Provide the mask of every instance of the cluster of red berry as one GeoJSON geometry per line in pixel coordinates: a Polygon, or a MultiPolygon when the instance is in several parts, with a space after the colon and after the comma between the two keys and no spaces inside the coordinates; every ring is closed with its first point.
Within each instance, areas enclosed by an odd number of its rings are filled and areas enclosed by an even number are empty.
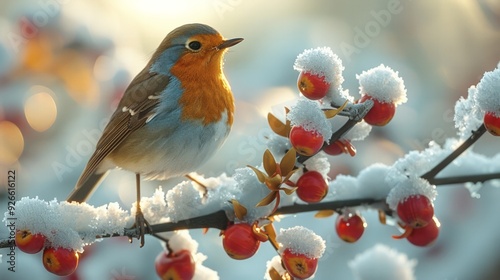
{"type": "Polygon", "coordinates": [[[35,254],[43,250],[43,255],[42,259],[44,267],[50,272],[60,276],[66,276],[72,274],[77,268],[79,261],[79,255],[75,250],[59,247],[57,248],[51,247],[45,236],[39,233],[32,234],[30,230],[17,230],[16,233],[15,240],[17,248],[26,253],[35,254]]]}

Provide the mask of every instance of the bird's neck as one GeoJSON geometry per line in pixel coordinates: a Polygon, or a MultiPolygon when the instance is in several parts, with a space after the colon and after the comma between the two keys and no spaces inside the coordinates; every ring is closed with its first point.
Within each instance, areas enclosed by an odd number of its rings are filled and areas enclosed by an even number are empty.
{"type": "Polygon", "coordinates": [[[170,70],[171,74],[177,77],[180,82],[183,93],[179,99],[179,103],[182,108],[182,112],[181,119],[188,120],[200,121],[205,125],[219,121],[223,118],[223,114],[227,112],[227,124],[231,126],[233,121],[234,101],[230,87],[223,72],[221,63],[214,63],[221,60],[217,57],[213,57],[217,61],[210,61],[203,63],[194,63],[191,61],[187,61],[180,59],[170,70]]]}

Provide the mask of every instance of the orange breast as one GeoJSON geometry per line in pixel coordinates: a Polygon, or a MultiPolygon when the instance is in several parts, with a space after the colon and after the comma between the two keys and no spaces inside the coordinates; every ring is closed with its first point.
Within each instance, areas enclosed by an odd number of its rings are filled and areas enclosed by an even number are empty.
{"type": "Polygon", "coordinates": [[[222,71],[221,59],[223,55],[223,51],[218,51],[214,53],[200,53],[182,56],[170,70],[172,74],[176,76],[181,83],[181,86],[184,91],[178,103],[183,107],[181,118],[184,120],[199,120],[205,125],[222,120],[223,114],[226,110],[228,114],[227,125],[232,125],[233,121],[234,101],[230,87],[222,71]]]}

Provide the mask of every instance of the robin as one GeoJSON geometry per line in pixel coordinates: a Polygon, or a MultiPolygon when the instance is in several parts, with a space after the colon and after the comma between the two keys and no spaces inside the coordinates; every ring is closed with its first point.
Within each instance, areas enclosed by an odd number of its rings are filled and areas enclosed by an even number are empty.
{"type": "Polygon", "coordinates": [[[86,201],[109,171],[117,167],[134,172],[136,176],[137,203],[135,225],[143,247],[145,230],[150,228],[140,208],[140,176],[150,179],[162,180],[171,177],[184,175],[195,170],[210,158],[226,139],[233,123],[234,101],[230,87],[222,70],[224,54],[228,48],[241,42],[243,38],[225,39],[212,27],[202,24],[188,24],[179,27],[170,32],[161,43],[146,66],[130,83],[97,144],[95,150],[82,173],[74,189],[66,200],[70,202],[82,202],[86,201]]]}

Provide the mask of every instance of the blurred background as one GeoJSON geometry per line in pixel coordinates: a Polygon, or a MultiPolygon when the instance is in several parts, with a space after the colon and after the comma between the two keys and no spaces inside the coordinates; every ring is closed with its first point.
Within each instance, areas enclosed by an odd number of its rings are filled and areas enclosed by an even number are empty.
{"type": "MultiPolygon", "coordinates": [[[[211,25],[228,38],[243,37],[245,41],[230,50],[226,57],[225,72],[232,86],[236,101],[235,125],[226,143],[217,155],[198,172],[209,176],[217,176],[224,172],[231,174],[236,168],[259,163],[265,147],[265,137],[270,133],[265,117],[269,111],[281,112],[283,105],[297,97],[296,82],[297,73],[292,67],[295,57],[306,48],[328,46],[344,61],[344,86],[355,98],[359,97],[355,75],[383,63],[396,70],[405,81],[409,101],[398,108],[395,118],[386,127],[374,129],[365,141],[355,144],[359,153],[355,157],[341,156],[331,158],[333,179],[339,173],[356,175],[361,169],[375,162],[390,164],[409,151],[424,149],[431,140],[440,143],[455,135],[453,112],[455,100],[467,94],[467,88],[478,83],[484,72],[493,70],[500,60],[500,2],[495,0],[469,1],[424,1],[394,0],[361,1],[207,0],[168,1],[156,0],[89,0],[0,1],[0,207],[7,208],[6,181],[7,170],[17,170],[16,199],[26,196],[62,200],[69,194],[92,152],[104,126],[131,79],[142,69],[157,46],[168,32],[184,23],[199,22],[211,25]]],[[[347,263],[360,253],[378,243],[383,243],[419,261],[414,271],[418,279],[499,279],[500,225],[493,216],[499,211],[500,189],[482,189],[480,199],[472,198],[464,187],[440,187],[435,211],[442,224],[439,240],[429,248],[416,248],[404,240],[396,241],[391,238],[397,229],[378,224],[376,213],[365,213],[368,224],[364,237],[356,244],[344,244],[334,233],[334,218],[315,220],[312,213],[285,218],[276,225],[284,228],[300,224],[312,229],[327,241],[327,251],[319,266],[315,279],[353,279],[347,263]]],[[[114,238],[92,246],[82,260],[75,279],[154,279],[154,259],[161,248],[155,239],[149,238],[144,249],[114,238]]],[[[231,260],[223,251],[217,229],[203,236],[200,231],[191,231],[200,244],[200,251],[209,257],[204,264],[217,271],[222,279],[262,279],[267,261],[276,254],[266,243],[253,258],[243,261],[231,260]]],[[[133,173],[114,170],[88,202],[97,206],[116,201],[128,210],[135,197],[133,173]]],[[[44,271],[40,255],[31,256],[18,252],[17,257],[17,273],[8,272],[6,262],[0,264],[0,279],[57,279],[44,271]]],[[[491,156],[498,153],[498,140],[486,134],[475,147],[475,151],[491,156]]],[[[180,180],[144,183],[143,195],[150,196],[160,184],[166,190],[180,180]]],[[[8,232],[1,226],[0,237],[5,238],[8,232]]]]}

